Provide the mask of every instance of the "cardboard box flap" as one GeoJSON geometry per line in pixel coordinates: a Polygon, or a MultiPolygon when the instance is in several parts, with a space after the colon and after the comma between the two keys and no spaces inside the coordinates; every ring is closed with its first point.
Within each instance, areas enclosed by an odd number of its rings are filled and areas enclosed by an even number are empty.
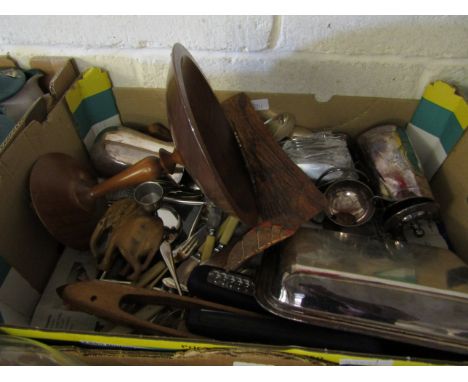
{"type": "Polygon", "coordinates": [[[23,129],[19,131],[14,140],[14,144],[10,144],[2,153],[0,157],[0,187],[4,203],[0,203],[0,225],[2,229],[2,240],[0,240],[0,254],[10,266],[14,267],[36,290],[42,291],[46,284],[55,266],[59,253],[59,245],[45,229],[35,214],[30,202],[29,189],[29,174],[32,166],[39,156],[51,152],[62,152],[71,155],[83,163],[87,163],[87,157],[80,140],[73,126],[72,119],[63,100],[56,105],[43,123],[33,120],[23,129]]]}
{"type": "Polygon", "coordinates": [[[21,119],[15,126],[4,140],[3,142],[0,142],[0,157],[6,149],[14,140],[17,135],[22,131],[24,127],[28,125],[33,121],[42,122],[46,119],[48,111],[50,107],[50,98],[45,95],[36,100],[29,108],[27,112],[23,116],[21,119]]]}
{"type": "Polygon", "coordinates": [[[73,59],[62,57],[43,57],[39,56],[31,59],[30,66],[33,68],[39,69],[44,72],[45,76],[44,75],[43,83],[53,97],[57,99],[62,97],[67,89],[69,88],[78,76],[79,72],[73,59]]]}
{"type": "Polygon", "coordinates": [[[52,241],[31,208],[29,198],[29,171],[36,158],[41,150],[40,144],[41,140],[38,136],[41,129],[41,123],[34,121],[24,129],[29,130],[30,134],[21,134],[16,137],[14,145],[10,145],[3,153],[0,160],[0,169],[2,196],[7,203],[0,203],[0,223],[3,239],[0,244],[0,254],[8,264],[17,270],[36,290],[41,291],[47,282],[58,255],[58,244],[52,241]]]}
{"type": "MultiPolygon", "coordinates": [[[[251,99],[267,99],[271,111],[278,113],[285,112],[291,113],[295,116],[297,125],[308,129],[329,129],[346,132],[355,135],[375,125],[391,123],[404,127],[411,118],[418,104],[417,100],[345,96],[335,96],[326,102],[318,102],[313,94],[277,94],[254,92],[246,92],[251,99]]],[[[167,123],[165,89],[119,88],[113,88],[117,104],[123,123],[147,124],[155,122],[167,123]]],[[[221,103],[238,92],[226,91],[215,91],[218,98],[221,103]]]]}
{"type": "MultiPolygon", "coordinates": [[[[75,61],[71,58],[65,57],[54,57],[39,56],[31,58],[29,64],[29,68],[38,69],[44,73],[44,77],[40,81],[41,86],[44,91],[49,93],[56,99],[61,98],[65,92],[72,84],[79,75],[79,70],[77,69],[75,61]]],[[[0,68],[19,67],[15,60],[8,56],[0,56],[0,68]]]]}
{"type": "Polygon", "coordinates": [[[461,138],[468,127],[468,104],[467,100],[457,94],[455,87],[441,81],[437,81],[427,87],[408,127],[408,135],[421,162],[425,175],[430,180],[461,138]]]}
{"type": "Polygon", "coordinates": [[[70,88],[66,93],[65,96],[69,109],[73,116],[77,130],[85,145],[89,150],[92,146],[97,136],[106,128],[121,125],[121,120],[112,89],[112,85],[109,74],[100,68],[92,67],[86,70],[82,75],[70,88]]]}
{"type": "Polygon", "coordinates": [[[16,67],[18,66],[16,62],[10,57],[8,56],[0,56],[0,68],[7,68],[16,67]]]}
{"type": "Polygon", "coordinates": [[[464,261],[468,263],[468,179],[468,161],[466,160],[468,151],[468,134],[464,134],[452,150],[442,165],[432,179],[430,184],[436,200],[440,203],[442,218],[447,229],[451,245],[455,251],[464,261]]]}
{"type": "MultiPolygon", "coordinates": [[[[42,78],[46,83],[45,85],[41,84],[46,93],[39,98],[32,104],[5,139],[0,144],[0,156],[8,146],[12,143],[19,132],[33,120],[42,122],[47,118],[47,113],[51,110],[58,100],[62,97],[78,76],[79,72],[73,59],[57,57],[33,57],[30,62],[30,66],[46,73],[42,78]]],[[[12,60],[7,57],[0,57],[0,67],[2,66],[2,62],[9,67],[11,67],[12,60]]]]}
{"type": "Polygon", "coordinates": [[[249,93],[250,98],[268,98],[270,109],[276,113],[289,112],[295,116],[297,126],[303,127],[314,130],[323,129],[338,131],[345,131],[351,135],[356,135],[369,128],[381,124],[393,123],[403,127],[411,117],[417,105],[417,101],[400,99],[369,97],[334,96],[325,102],[317,101],[314,95],[271,94],[259,93],[249,93]]]}

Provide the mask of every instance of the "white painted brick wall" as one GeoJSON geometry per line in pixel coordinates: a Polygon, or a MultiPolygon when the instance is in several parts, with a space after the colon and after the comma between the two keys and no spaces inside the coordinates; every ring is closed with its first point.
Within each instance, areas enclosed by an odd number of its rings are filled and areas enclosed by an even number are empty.
{"type": "Polygon", "coordinates": [[[277,47],[282,49],[308,52],[356,55],[395,55],[405,57],[427,57],[468,58],[468,45],[466,41],[468,34],[468,18],[464,16],[357,16],[353,17],[343,16],[286,16],[283,20],[282,27],[283,31],[277,47]]]}
{"type": "Polygon", "coordinates": [[[110,71],[114,86],[164,87],[170,58],[170,48],[176,42],[183,43],[197,60],[215,89],[313,93],[321,100],[326,100],[334,94],[410,98],[419,98],[426,84],[437,79],[443,79],[468,90],[468,16],[66,16],[0,16],[0,54],[9,54],[25,66],[33,55],[73,56],[81,70],[96,64],[110,71]]]}
{"type": "Polygon", "coordinates": [[[266,49],[273,22],[273,16],[168,16],[41,16],[9,16],[1,18],[0,31],[0,44],[67,46],[89,48],[170,48],[174,42],[183,41],[187,48],[197,50],[230,51],[253,51],[266,49]]]}

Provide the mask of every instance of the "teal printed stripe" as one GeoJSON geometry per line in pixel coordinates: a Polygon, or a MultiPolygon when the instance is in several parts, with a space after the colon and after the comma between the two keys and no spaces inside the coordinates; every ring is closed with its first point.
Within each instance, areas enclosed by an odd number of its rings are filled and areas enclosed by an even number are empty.
{"type": "Polygon", "coordinates": [[[423,98],[422,98],[413,116],[411,123],[423,130],[439,138],[446,152],[448,152],[452,149],[463,134],[463,130],[453,112],[450,111],[423,98]]]}
{"type": "Polygon", "coordinates": [[[0,288],[3,284],[3,283],[7,276],[11,268],[9,264],[1,257],[0,258],[0,288]]]}
{"type": "Polygon", "coordinates": [[[442,134],[446,126],[452,112],[437,105],[423,98],[422,98],[413,116],[411,123],[418,127],[435,136],[440,137],[442,134]]]}
{"type": "Polygon", "coordinates": [[[73,116],[78,127],[78,132],[82,140],[87,134],[92,126],[115,115],[119,115],[113,94],[112,89],[107,89],[107,90],[87,98],[83,99],[73,116]]]}
{"type": "Polygon", "coordinates": [[[77,127],[78,133],[81,139],[83,140],[92,125],[88,118],[87,109],[80,104],[80,105],[73,115],[74,120],[77,127]]]}
{"type": "Polygon", "coordinates": [[[447,122],[447,125],[445,129],[440,138],[442,145],[447,153],[453,148],[460,139],[464,131],[461,127],[458,120],[453,112],[447,122]]]}

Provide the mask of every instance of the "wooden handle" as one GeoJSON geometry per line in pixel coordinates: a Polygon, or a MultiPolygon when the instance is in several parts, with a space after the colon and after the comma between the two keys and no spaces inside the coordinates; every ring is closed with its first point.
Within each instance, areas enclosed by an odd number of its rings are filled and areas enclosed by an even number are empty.
{"type": "Polygon", "coordinates": [[[120,324],[147,331],[154,331],[175,337],[186,337],[201,338],[186,331],[167,327],[146,321],[131,314],[122,309],[122,301],[130,303],[135,302],[146,305],[167,305],[180,308],[207,309],[229,312],[249,317],[262,317],[258,313],[252,312],[191,297],[181,296],[162,291],[142,289],[138,287],[94,280],[90,280],[69,284],[58,288],[57,292],[64,301],[74,309],[86,312],[120,324]]]}
{"type": "Polygon", "coordinates": [[[148,287],[149,284],[154,280],[162,276],[163,271],[165,274],[166,270],[166,266],[164,262],[163,261],[159,261],[156,263],[144,273],[143,274],[135,284],[136,286],[141,287],[148,287]]]}
{"type": "Polygon", "coordinates": [[[163,168],[167,173],[172,174],[174,171],[177,164],[183,165],[183,163],[182,158],[180,154],[176,149],[171,153],[168,151],[164,149],[160,149],[159,152],[159,157],[163,168]]]}
{"type": "Polygon", "coordinates": [[[170,131],[167,127],[160,123],[156,122],[144,127],[143,130],[146,133],[158,139],[162,140],[166,142],[172,142],[172,137],[170,131]]]}
{"type": "Polygon", "coordinates": [[[90,189],[90,198],[95,199],[101,197],[110,192],[129,187],[131,187],[144,182],[154,180],[159,178],[162,172],[161,165],[157,157],[146,157],[130,167],[90,189]]]}

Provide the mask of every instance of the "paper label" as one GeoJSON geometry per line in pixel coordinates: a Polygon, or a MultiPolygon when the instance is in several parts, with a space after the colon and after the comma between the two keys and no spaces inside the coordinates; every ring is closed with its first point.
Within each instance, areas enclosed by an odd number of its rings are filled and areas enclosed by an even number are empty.
{"type": "Polygon", "coordinates": [[[264,98],[266,99],[260,99],[252,100],[251,102],[255,110],[260,111],[264,111],[269,110],[269,103],[268,99],[264,98]]]}

